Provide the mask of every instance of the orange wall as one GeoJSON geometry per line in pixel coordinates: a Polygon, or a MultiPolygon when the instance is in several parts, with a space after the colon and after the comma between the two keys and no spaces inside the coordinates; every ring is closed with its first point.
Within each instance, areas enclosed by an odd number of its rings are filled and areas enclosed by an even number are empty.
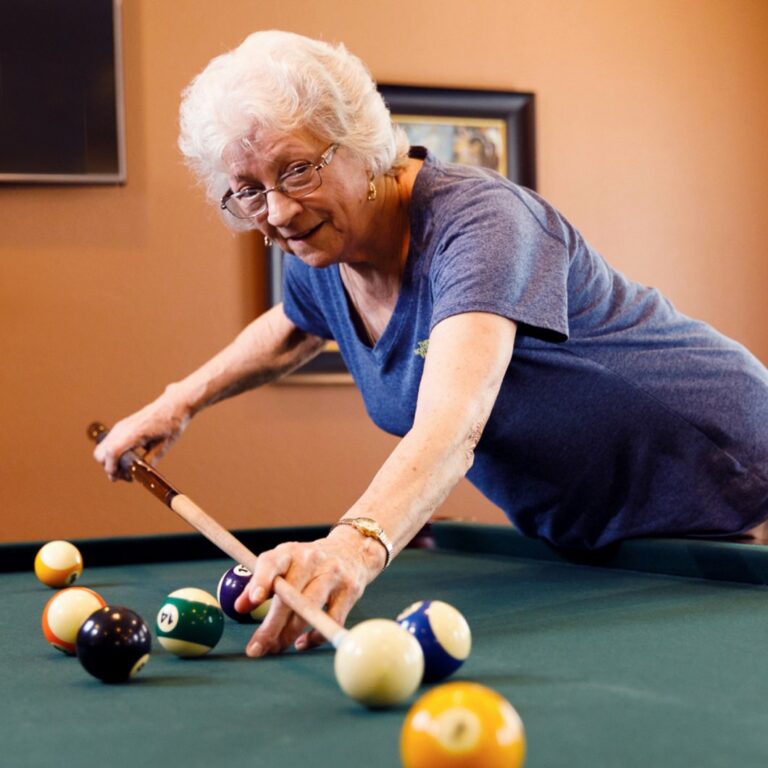
{"type": "MultiPolygon", "coordinates": [[[[0,187],[0,541],[183,530],[185,526],[141,489],[107,483],[91,459],[84,428],[95,417],[111,422],[155,396],[164,385],[206,359],[264,306],[264,258],[256,239],[231,235],[221,226],[179,160],[175,145],[178,92],[212,56],[238,43],[251,29],[277,27],[345,42],[384,82],[536,91],[539,187],[615,265],[636,279],[661,287],[683,310],[707,319],[768,360],[767,254],[768,4],[762,0],[514,0],[382,2],[210,0],[123,0],[129,182],[123,187],[0,187]]],[[[335,520],[362,489],[395,442],[367,422],[358,393],[350,387],[272,387],[223,404],[199,417],[162,466],[169,478],[230,527],[335,520]]],[[[443,508],[449,514],[495,520],[501,516],[464,483],[443,508]]]]}

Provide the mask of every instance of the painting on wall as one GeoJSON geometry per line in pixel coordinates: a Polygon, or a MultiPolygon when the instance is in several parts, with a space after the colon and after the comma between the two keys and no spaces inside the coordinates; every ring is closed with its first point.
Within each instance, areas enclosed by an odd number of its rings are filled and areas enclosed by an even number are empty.
{"type": "Polygon", "coordinates": [[[393,120],[404,129],[412,145],[426,146],[441,161],[491,168],[519,184],[535,190],[534,96],[530,93],[466,89],[427,88],[398,85],[380,85],[379,89],[389,107],[393,120]]]}
{"type": "MultiPolygon", "coordinates": [[[[536,189],[534,133],[534,97],[532,93],[466,89],[431,88],[380,84],[379,89],[389,108],[394,122],[404,129],[412,145],[425,146],[441,161],[489,168],[528,188],[536,189]]],[[[289,383],[348,383],[352,381],[335,342],[329,341],[318,356],[283,381],[289,383]]],[[[283,253],[274,245],[268,250],[270,306],[282,301],[283,253]]]]}

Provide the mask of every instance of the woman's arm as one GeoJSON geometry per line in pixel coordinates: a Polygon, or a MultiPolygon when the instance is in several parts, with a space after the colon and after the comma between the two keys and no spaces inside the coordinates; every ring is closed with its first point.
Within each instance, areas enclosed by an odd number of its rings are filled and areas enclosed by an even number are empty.
{"type": "MultiPolygon", "coordinates": [[[[395,555],[406,546],[458,482],[473,465],[474,451],[489,417],[512,356],[516,329],[515,323],[498,315],[477,312],[451,316],[437,325],[431,335],[418,397],[414,423],[381,468],[366,491],[344,517],[373,517],[391,538],[395,555]]],[[[346,536],[356,532],[337,528],[331,535],[346,536]]]]}
{"type": "Polygon", "coordinates": [[[141,446],[147,448],[146,460],[155,461],[163,456],[181,434],[192,417],[202,409],[217,402],[274,380],[288,373],[313,357],[321,350],[324,341],[297,328],[283,312],[282,304],[278,304],[252,322],[226,347],[198,369],[182,380],[168,385],[159,397],[137,412],[117,423],[94,451],[94,456],[113,481],[120,476],[118,460],[125,451],[141,446]]]}
{"type": "MultiPolygon", "coordinates": [[[[392,452],[360,499],[348,511],[344,517],[369,517],[377,521],[392,540],[394,555],[404,548],[472,465],[474,452],[491,411],[512,356],[517,326],[507,318],[485,313],[466,313],[443,320],[432,332],[420,387],[413,427],[392,452]]],[[[260,556],[252,580],[238,601],[237,610],[249,611],[265,599],[277,574],[284,576],[316,604],[327,606],[329,614],[342,625],[367,586],[384,568],[386,553],[378,541],[364,537],[349,525],[334,528],[326,538],[307,544],[287,543],[260,556]]],[[[276,599],[267,619],[254,634],[246,650],[253,656],[280,651],[293,642],[301,649],[324,642],[319,633],[304,634],[304,622],[276,599]]]]}
{"type": "Polygon", "coordinates": [[[169,389],[177,391],[177,395],[188,404],[191,416],[212,404],[275,380],[289,373],[319,353],[324,343],[323,339],[306,333],[295,326],[284,313],[282,304],[277,304],[252,322],[225,348],[192,374],[180,382],[169,385],[169,389]]]}

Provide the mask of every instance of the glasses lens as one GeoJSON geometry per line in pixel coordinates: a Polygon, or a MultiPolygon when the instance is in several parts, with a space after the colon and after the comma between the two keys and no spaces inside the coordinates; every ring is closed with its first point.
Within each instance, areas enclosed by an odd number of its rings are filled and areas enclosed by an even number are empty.
{"type": "Polygon", "coordinates": [[[228,198],[225,204],[228,211],[236,217],[246,219],[259,215],[266,208],[266,201],[264,193],[259,191],[252,191],[248,190],[248,194],[238,197],[233,195],[228,198]]]}
{"type": "Polygon", "coordinates": [[[319,187],[321,183],[321,178],[317,169],[311,165],[307,165],[296,169],[285,175],[282,179],[279,188],[284,193],[293,197],[298,197],[306,195],[310,193],[319,187]]]}

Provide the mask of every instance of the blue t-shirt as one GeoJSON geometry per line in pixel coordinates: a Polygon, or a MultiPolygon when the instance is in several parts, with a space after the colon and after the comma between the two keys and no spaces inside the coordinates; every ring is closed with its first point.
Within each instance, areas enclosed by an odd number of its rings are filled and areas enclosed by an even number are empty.
{"type": "Polygon", "coordinates": [[[525,533],[567,548],[594,549],[631,537],[655,535],[719,535],[743,531],[768,517],[768,372],[748,351],[706,325],[680,314],[658,291],[633,283],[611,268],[555,209],[535,194],[487,170],[444,164],[428,154],[414,184],[410,213],[411,241],[401,289],[390,323],[373,349],[358,335],[337,265],[314,270],[292,256],[285,257],[284,310],[298,328],[336,341],[374,422],[389,433],[402,436],[411,428],[430,332],[439,321],[461,312],[484,311],[512,319],[519,325],[513,356],[467,477],[525,533]]]}

